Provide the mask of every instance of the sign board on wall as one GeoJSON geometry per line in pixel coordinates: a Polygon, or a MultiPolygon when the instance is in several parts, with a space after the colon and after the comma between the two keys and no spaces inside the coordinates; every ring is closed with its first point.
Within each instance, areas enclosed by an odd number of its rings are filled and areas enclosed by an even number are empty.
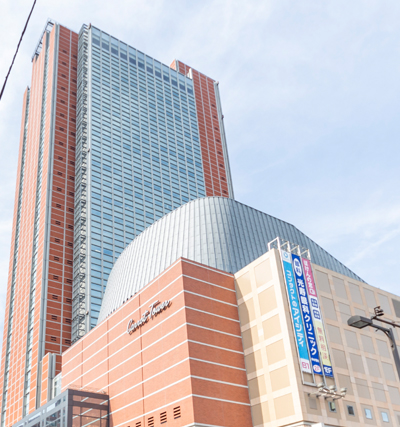
{"type": "Polygon", "coordinates": [[[315,331],[325,376],[329,377],[333,377],[333,371],[328,348],[325,331],[323,325],[320,307],[312,270],[311,262],[307,258],[302,258],[302,262],[304,269],[304,273],[311,309],[311,313],[314,324],[315,331]]]}
{"type": "Polygon", "coordinates": [[[300,363],[301,370],[306,373],[311,373],[311,367],[305,332],[304,330],[301,309],[298,297],[292,265],[291,254],[282,250],[281,252],[281,256],[285,279],[287,293],[289,301],[294,332],[300,363]]]}
{"type": "Polygon", "coordinates": [[[316,338],[307,290],[304,278],[302,265],[300,257],[298,255],[292,254],[292,258],[293,266],[301,310],[310,354],[312,367],[314,374],[322,375],[322,370],[321,366],[317,340],[316,338]]]}
{"type": "Polygon", "coordinates": [[[129,322],[127,328],[127,333],[131,335],[133,333],[140,328],[145,324],[151,319],[159,314],[163,311],[170,307],[172,301],[167,300],[160,304],[158,300],[148,306],[150,310],[146,310],[141,317],[136,323],[132,318],[129,322]]]}

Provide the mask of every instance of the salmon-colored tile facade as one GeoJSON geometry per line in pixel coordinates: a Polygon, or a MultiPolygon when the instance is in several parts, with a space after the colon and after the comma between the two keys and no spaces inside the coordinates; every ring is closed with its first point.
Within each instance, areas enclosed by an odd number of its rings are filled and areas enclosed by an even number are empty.
{"type": "Polygon", "coordinates": [[[47,402],[48,398],[48,391],[50,386],[49,382],[50,360],[49,361],[51,354],[50,352],[43,357],[42,362],[41,382],[42,386],[41,389],[40,404],[42,405],[47,402]]]}
{"type": "MultiPolygon", "coordinates": [[[[38,371],[42,358],[49,352],[60,354],[70,345],[71,333],[70,329],[73,244],[73,226],[75,158],[75,123],[78,35],[61,26],[55,24],[51,31],[43,33],[42,50],[33,59],[32,80],[29,92],[29,106],[24,159],[23,188],[20,183],[24,132],[25,107],[23,114],[12,240],[1,367],[0,388],[3,394],[7,390],[5,425],[10,426],[23,417],[24,387],[28,346],[27,338],[30,307],[30,293],[34,291],[33,329],[30,379],[27,383],[30,391],[28,412],[33,411],[42,402],[38,387],[42,382],[38,371]],[[9,313],[13,270],[15,270],[15,286],[13,312],[9,313]],[[10,358],[11,362],[5,386],[5,362],[7,350],[11,351],[10,358]],[[37,224],[36,265],[34,250],[35,217],[37,224]],[[7,347],[7,337],[10,330],[12,334],[11,345],[7,347]],[[19,241],[17,255],[13,254],[17,237],[19,241]],[[20,212],[19,227],[17,231],[18,208],[20,212]],[[12,327],[9,329],[9,320],[12,313],[12,327]],[[20,205],[17,200],[21,189],[20,205]],[[47,51],[47,73],[45,73],[47,51]]],[[[59,360],[56,372],[61,370],[61,364],[59,360]]],[[[24,107],[26,102],[27,93],[24,94],[24,107]]]]}
{"type": "Polygon", "coordinates": [[[252,426],[246,375],[233,275],[180,258],[169,268],[63,354],[62,373],[62,390],[70,387],[103,391],[110,395],[110,426],[160,426],[166,419],[169,426],[181,426],[193,424],[227,426],[252,426]],[[129,335],[127,331],[130,318],[137,322],[155,301],[162,302],[170,300],[170,306],[149,320],[129,335]]]}
{"type": "Polygon", "coordinates": [[[179,61],[174,60],[171,65],[172,68],[186,75],[191,71],[193,80],[198,122],[204,174],[206,193],[207,196],[213,196],[234,197],[229,193],[228,180],[228,171],[229,165],[225,164],[224,150],[222,142],[221,130],[218,115],[217,102],[215,90],[215,81],[210,78],[179,61]]]}

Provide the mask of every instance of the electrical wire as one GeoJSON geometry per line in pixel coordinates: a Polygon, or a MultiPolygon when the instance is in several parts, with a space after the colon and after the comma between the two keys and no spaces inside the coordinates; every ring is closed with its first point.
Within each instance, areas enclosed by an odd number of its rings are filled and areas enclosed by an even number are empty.
{"type": "Polygon", "coordinates": [[[25,33],[31,16],[35,6],[37,0],[34,0],[32,7],[30,12],[23,30],[19,41],[16,50],[11,64],[7,74],[2,88],[0,94],[0,101],[2,97],[6,86],[7,81],[14,63],[22,40],[25,33]]]}

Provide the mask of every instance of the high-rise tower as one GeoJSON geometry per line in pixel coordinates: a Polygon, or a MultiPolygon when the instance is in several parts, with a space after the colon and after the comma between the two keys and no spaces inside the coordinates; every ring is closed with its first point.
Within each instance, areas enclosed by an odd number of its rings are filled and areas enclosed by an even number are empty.
{"type": "Polygon", "coordinates": [[[78,339],[96,324],[106,283],[113,264],[126,245],[147,227],[167,213],[185,203],[196,198],[213,195],[233,197],[233,193],[223,126],[223,122],[217,82],[188,67],[181,67],[182,73],[177,71],[179,62],[174,60],[172,68],[167,66],[92,26],[84,26],[79,34],[76,193],[72,341],[78,339]]]}
{"type": "Polygon", "coordinates": [[[74,341],[80,338],[96,323],[109,272],[118,256],[131,240],[164,214],[195,198],[215,195],[233,198],[233,193],[217,82],[177,61],[169,67],[92,26],[83,26],[79,34],[49,20],[33,56],[32,81],[24,96],[20,146],[0,379],[1,398],[1,426],[10,426],[48,399],[48,390],[41,389],[41,377],[51,369],[56,373],[60,370],[60,354],[74,341]],[[48,352],[56,356],[41,363],[48,352]]]}

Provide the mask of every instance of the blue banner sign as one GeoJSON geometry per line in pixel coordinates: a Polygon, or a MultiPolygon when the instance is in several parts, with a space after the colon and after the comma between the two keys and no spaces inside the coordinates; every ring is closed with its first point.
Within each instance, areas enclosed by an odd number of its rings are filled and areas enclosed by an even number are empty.
{"type": "Polygon", "coordinates": [[[295,280],[292,267],[291,254],[285,251],[281,251],[281,255],[287,290],[293,324],[300,362],[301,370],[307,373],[311,373],[311,369],[308,349],[302,319],[300,308],[300,305],[296,288],[295,280]]]}
{"type": "Polygon", "coordinates": [[[304,323],[308,346],[311,358],[312,367],[314,374],[322,375],[322,371],[319,354],[318,345],[315,333],[310,307],[306,285],[304,278],[303,270],[301,260],[299,256],[292,254],[292,260],[295,277],[299,298],[302,315],[304,323]]]}

